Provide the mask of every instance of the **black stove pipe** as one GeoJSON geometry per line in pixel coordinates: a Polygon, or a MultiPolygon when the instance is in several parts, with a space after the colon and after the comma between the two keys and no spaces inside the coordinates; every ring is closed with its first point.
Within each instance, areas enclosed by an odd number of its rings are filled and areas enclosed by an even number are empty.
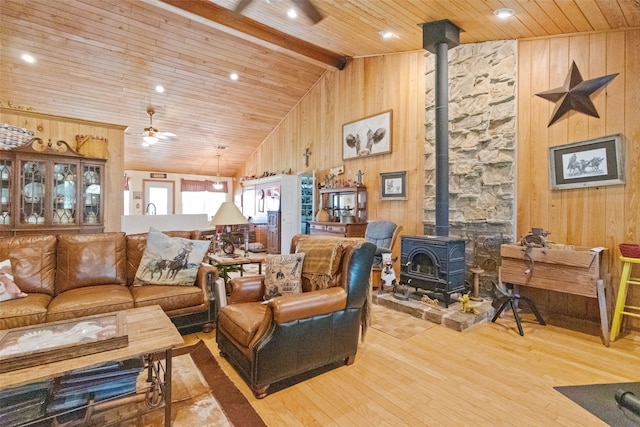
{"type": "Polygon", "coordinates": [[[448,49],[458,46],[460,28],[448,20],[441,20],[422,24],[423,30],[423,48],[435,54],[435,143],[436,165],[435,177],[436,191],[436,219],[435,230],[437,236],[449,236],[449,181],[448,116],[448,49]]]}
{"type": "Polygon", "coordinates": [[[436,162],[435,166],[436,202],[436,222],[435,226],[436,236],[449,236],[449,172],[448,139],[448,48],[447,44],[443,42],[436,45],[435,64],[435,130],[436,142],[435,146],[436,162]]]}

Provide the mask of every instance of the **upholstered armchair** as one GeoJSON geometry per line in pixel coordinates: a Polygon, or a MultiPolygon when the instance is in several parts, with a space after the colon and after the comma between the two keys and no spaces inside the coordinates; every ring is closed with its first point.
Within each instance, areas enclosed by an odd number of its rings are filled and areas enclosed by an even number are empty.
{"type": "Polygon", "coordinates": [[[402,229],[403,228],[390,221],[382,220],[378,221],[372,221],[368,223],[365,232],[365,240],[376,245],[376,249],[373,266],[376,267],[380,267],[382,262],[382,253],[391,253],[394,245],[402,229]]]}
{"type": "Polygon", "coordinates": [[[229,281],[230,293],[227,298],[228,304],[220,309],[218,318],[216,337],[220,352],[241,375],[251,388],[256,398],[262,398],[269,394],[269,386],[319,368],[339,363],[349,365],[354,362],[360,334],[368,307],[369,280],[375,249],[374,245],[360,238],[343,238],[324,236],[295,235],[292,240],[291,254],[305,254],[302,265],[301,292],[277,296],[265,301],[265,275],[237,277],[229,281]]]}

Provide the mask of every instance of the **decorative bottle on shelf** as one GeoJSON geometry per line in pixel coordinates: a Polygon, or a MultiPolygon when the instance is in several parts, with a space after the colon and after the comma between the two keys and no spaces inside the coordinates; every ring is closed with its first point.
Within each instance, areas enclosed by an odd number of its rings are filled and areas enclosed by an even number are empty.
{"type": "Polygon", "coordinates": [[[323,199],[324,198],[320,197],[320,204],[317,215],[316,216],[316,221],[321,222],[328,222],[329,220],[329,216],[328,212],[324,209],[323,204],[323,199]]]}

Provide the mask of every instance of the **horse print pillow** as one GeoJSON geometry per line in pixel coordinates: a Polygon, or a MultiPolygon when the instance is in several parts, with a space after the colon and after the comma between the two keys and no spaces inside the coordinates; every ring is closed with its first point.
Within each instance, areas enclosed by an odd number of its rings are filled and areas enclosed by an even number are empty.
{"type": "Polygon", "coordinates": [[[302,267],[305,253],[297,253],[295,254],[271,255],[267,255],[265,260],[266,266],[264,299],[268,300],[272,298],[286,294],[302,293],[301,283],[302,267]]]}
{"type": "Polygon", "coordinates": [[[180,285],[189,286],[194,285],[197,273],[200,265],[209,248],[209,241],[203,240],[192,240],[175,237],[170,237],[153,229],[148,232],[147,244],[133,282],[134,285],[180,285]]]}

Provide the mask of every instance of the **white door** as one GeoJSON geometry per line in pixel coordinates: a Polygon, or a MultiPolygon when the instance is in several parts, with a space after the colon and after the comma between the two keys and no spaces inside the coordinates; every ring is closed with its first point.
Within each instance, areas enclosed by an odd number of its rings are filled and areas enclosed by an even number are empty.
{"type": "Polygon", "coordinates": [[[171,181],[143,180],[143,188],[144,194],[143,203],[144,207],[143,214],[163,215],[174,214],[175,182],[171,181]]]}
{"type": "Polygon", "coordinates": [[[283,175],[281,185],[281,253],[285,254],[290,253],[291,241],[293,236],[299,233],[300,227],[300,189],[298,175],[283,175]]]}

